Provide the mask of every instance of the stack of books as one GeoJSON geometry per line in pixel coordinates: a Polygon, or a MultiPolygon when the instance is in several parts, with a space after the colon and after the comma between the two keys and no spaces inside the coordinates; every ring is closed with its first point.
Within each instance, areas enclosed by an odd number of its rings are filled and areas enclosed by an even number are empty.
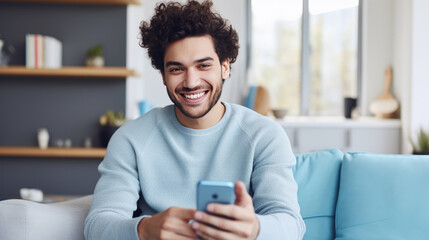
{"type": "Polygon", "coordinates": [[[26,34],[26,68],[60,68],[62,65],[62,43],[58,39],[48,36],[37,34],[26,34]]]}

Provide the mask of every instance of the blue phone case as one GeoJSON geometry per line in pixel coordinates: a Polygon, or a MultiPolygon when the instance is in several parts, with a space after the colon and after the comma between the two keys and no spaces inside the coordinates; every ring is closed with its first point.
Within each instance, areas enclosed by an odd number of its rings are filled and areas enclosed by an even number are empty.
{"type": "Polygon", "coordinates": [[[206,211],[207,204],[214,202],[214,203],[229,204],[233,204],[235,200],[234,183],[230,182],[214,181],[210,181],[204,180],[198,182],[197,189],[197,209],[202,211],[206,211]]]}

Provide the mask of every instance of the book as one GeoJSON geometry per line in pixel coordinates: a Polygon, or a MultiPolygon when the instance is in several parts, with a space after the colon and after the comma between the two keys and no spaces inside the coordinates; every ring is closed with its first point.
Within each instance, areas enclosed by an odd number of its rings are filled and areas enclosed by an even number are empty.
{"type": "Polygon", "coordinates": [[[35,34],[34,36],[35,44],[35,51],[34,55],[35,61],[35,68],[43,68],[44,66],[44,49],[43,51],[44,43],[44,38],[43,36],[39,34],[35,34]]]}
{"type": "Polygon", "coordinates": [[[62,43],[57,39],[53,37],[49,36],[44,36],[40,34],[26,34],[26,67],[31,68],[60,68],[62,65],[62,43]]]}
{"type": "Polygon", "coordinates": [[[29,68],[34,68],[35,66],[35,60],[34,55],[35,49],[34,34],[27,34],[26,37],[26,67],[29,68]]]}
{"type": "Polygon", "coordinates": [[[44,67],[47,68],[60,68],[62,65],[62,43],[57,39],[53,37],[48,36],[44,36],[44,67]]]}

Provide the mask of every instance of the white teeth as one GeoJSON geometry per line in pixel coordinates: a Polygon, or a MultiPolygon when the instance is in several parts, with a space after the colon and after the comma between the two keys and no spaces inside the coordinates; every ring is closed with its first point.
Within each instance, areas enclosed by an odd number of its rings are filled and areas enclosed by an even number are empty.
{"type": "Polygon", "coordinates": [[[204,92],[200,92],[202,93],[195,94],[191,94],[189,95],[185,94],[185,97],[191,99],[195,99],[199,98],[204,95],[204,92]]]}

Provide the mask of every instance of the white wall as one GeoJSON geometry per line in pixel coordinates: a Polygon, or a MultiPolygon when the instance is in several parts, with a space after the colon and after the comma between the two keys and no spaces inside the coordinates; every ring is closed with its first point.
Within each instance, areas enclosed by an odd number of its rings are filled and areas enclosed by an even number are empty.
{"type": "MultiPolygon", "coordinates": [[[[365,116],[371,115],[368,109],[369,104],[381,95],[383,88],[385,71],[386,67],[393,64],[392,60],[393,40],[393,28],[392,21],[393,0],[362,0],[363,11],[362,42],[362,96],[360,105],[361,107],[361,114],[365,116]]],[[[393,87],[394,94],[396,97],[396,89],[393,87]]],[[[395,80],[392,81],[396,84],[395,80]]]]}
{"type": "MultiPolygon", "coordinates": [[[[157,106],[165,106],[171,102],[169,99],[162,81],[162,78],[159,72],[153,68],[147,54],[147,50],[140,48],[139,52],[140,51],[144,53],[143,68],[144,82],[143,97],[154,105],[157,106]]],[[[157,2],[160,2],[156,0],[144,0],[143,2],[144,6],[143,11],[143,18],[140,20],[149,21],[154,13],[154,9],[157,2]]]]}
{"type": "Polygon", "coordinates": [[[247,0],[214,0],[214,7],[221,15],[223,17],[229,20],[233,27],[238,32],[240,45],[239,54],[237,60],[232,66],[231,77],[225,81],[221,100],[232,103],[242,104],[244,99],[248,92],[248,88],[246,70],[246,61],[247,57],[246,44],[247,40],[246,3],[247,0]]]}
{"type": "Polygon", "coordinates": [[[411,153],[412,149],[409,138],[413,138],[420,127],[429,130],[429,114],[428,110],[429,96],[427,92],[429,87],[427,56],[429,56],[429,30],[426,25],[429,21],[429,0],[363,0],[364,11],[363,81],[363,95],[364,115],[370,115],[367,106],[383,91],[383,76],[385,67],[392,63],[394,69],[392,90],[395,97],[400,101],[401,109],[402,133],[402,153],[411,153]]]}
{"type": "Polygon", "coordinates": [[[140,22],[143,17],[143,6],[131,5],[127,7],[127,49],[126,68],[135,70],[142,75],[139,77],[131,77],[127,78],[126,87],[126,118],[133,119],[139,116],[138,102],[144,99],[144,74],[142,74],[144,71],[144,53],[141,49],[139,45],[139,29],[138,27],[140,22]]]}
{"type": "Polygon", "coordinates": [[[401,100],[402,143],[402,153],[411,153],[412,149],[409,139],[410,133],[410,120],[411,100],[410,95],[412,58],[411,60],[412,52],[412,7],[412,1],[396,0],[394,2],[394,17],[392,23],[394,27],[394,33],[393,37],[394,43],[393,67],[395,70],[394,76],[395,76],[394,86],[395,92],[401,100]]]}
{"type": "MultiPolygon", "coordinates": [[[[391,24],[393,27],[392,37],[393,41],[392,51],[393,55],[392,57],[394,70],[394,94],[399,98],[401,105],[402,137],[402,153],[412,153],[412,147],[409,139],[414,139],[418,130],[422,127],[427,131],[429,130],[429,114],[428,110],[429,96],[428,92],[429,88],[429,80],[427,71],[428,65],[427,55],[429,57],[429,30],[426,25],[429,21],[429,16],[427,13],[429,10],[429,1],[425,0],[390,0],[393,5],[393,16],[391,24]]],[[[375,57],[383,52],[374,52],[368,54],[375,57]]],[[[387,32],[380,32],[374,37],[385,38],[381,36],[387,32]]],[[[383,16],[383,9],[379,9],[382,18],[383,16]]]]}
{"type": "Polygon", "coordinates": [[[429,43],[429,29],[427,25],[429,22],[429,0],[413,0],[412,9],[412,54],[411,59],[412,65],[411,70],[410,93],[410,109],[409,113],[410,117],[410,126],[411,136],[414,136],[420,127],[422,127],[427,131],[429,131],[429,73],[428,69],[429,43]]]}

